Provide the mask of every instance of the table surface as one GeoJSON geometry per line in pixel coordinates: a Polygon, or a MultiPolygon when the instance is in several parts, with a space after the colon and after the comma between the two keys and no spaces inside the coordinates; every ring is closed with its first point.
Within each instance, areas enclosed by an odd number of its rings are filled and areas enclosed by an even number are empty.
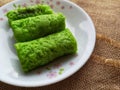
{"type": "MultiPolygon", "coordinates": [[[[91,17],[95,25],[97,34],[97,39],[95,49],[92,56],[91,57],[83,68],[81,69],[76,73],[70,77],[58,83],[44,87],[32,88],[27,88],[19,87],[8,85],[2,82],[0,82],[0,90],[120,90],[120,18],[120,0],[70,0],[75,3],[84,9],[91,17]]],[[[13,1],[11,0],[1,0],[0,2],[0,6],[1,6],[8,2],[13,1]]]]}

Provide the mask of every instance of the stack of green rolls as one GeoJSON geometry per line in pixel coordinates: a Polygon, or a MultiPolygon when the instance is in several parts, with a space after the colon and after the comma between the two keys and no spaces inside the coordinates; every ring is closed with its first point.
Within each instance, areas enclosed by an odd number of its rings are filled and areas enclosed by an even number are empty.
{"type": "Polygon", "coordinates": [[[76,53],[77,49],[77,43],[74,37],[70,31],[70,30],[65,28],[65,17],[63,14],[59,13],[54,13],[50,7],[46,5],[35,5],[35,6],[24,8],[19,9],[8,12],[7,17],[8,15],[8,20],[12,29],[14,33],[15,38],[17,42],[15,45],[15,46],[19,59],[21,63],[22,68],[24,72],[28,72],[40,66],[41,66],[45,65],[59,57],[70,54],[72,54],[76,53]],[[32,12],[28,13],[27,11],[32,10],[35,12],[32,12]],[[22,13],[24,12],[25,14],[22,13]],[[14,17],[15,15],[15,19],[14,17]],[[21,17],[18,17],[19,16],[21,17]]]}

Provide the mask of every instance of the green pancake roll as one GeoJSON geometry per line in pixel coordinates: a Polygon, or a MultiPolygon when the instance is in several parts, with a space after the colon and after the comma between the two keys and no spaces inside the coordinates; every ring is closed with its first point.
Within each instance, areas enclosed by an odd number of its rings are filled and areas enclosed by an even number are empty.
{"type": "Polygon", "coordinates": [[[27,42],[20,42],[15,44],[15,46],[19,59],[21,63],[22,68],[24,72],[30,72],[32,70],[37,68],[38,67],[45,65],[49,63],[57,58],[61,57],[62,56],[71,54],[75,54],[77,50],[77,43],[74,37],[70,31],[68,30],[70,29],[66,29],[61,31],[60,32],[49,35],[45,37],[42,37],[42,38],[27,42]]]}
{"type": "Polygon", "coordinates": [[[51,14],[53,13],[53,10],[49,7],[51,6],[46,5],[42,5],[38,4],[38,5],[31,6],[19,8],[14,10],[9,11],[7,14],[8,20],[11,25],[11,22],[17,20],[26,18],[30,17],[39,16],[37,15],[51,14]]]}
{"type": "Polygon", "coordinates": [[[21,42],[29,41],[32,40],[45,36],[50,34],[55,33],[57,32],[65,29],[65,17],[60,13],[57,14],[43,15],[42,15],[34,17],[30,17],[28,18],[15,21],[14,20],[11,24],[12,30],[13,30],[16,41],[21,42]]]}

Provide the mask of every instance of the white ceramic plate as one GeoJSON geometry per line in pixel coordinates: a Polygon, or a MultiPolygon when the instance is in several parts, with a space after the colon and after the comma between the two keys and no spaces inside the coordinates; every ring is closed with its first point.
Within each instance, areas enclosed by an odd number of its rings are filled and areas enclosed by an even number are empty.
{"type": "Polygon", "coordinates": [[[0,8],[0,80],[3,82],[13,85],[19,86],[30,87],[43,86],[55,83],[64,79],[70,76],[80,69],[83,66],[90,56],[94,48],[96,37],[95,29],[93,23],[91,19],[85,11],[81,8],[75,4],[67,0],[16,0],[18,1],[14,1],[0,8]],[[58,12],[62,12],[66,17],[66,19],[67,27],[71,29],[71,31],[76,38],[78,45],[78,51],[76,55],[72,55],[60,58],[61,59],[57,60],[42,68],[40,68],[26,75],[22,72],[21,68],[20,63],[17,56],[13,45],[14,45],[15,41],[14,43],[13,35],[12,31],[9,26],[8,23],[7,19],[5,15],[7,11],[14,9],[15,7],[22,6],[26,6],[30,5],[39,4],[40,3],[46,3],[50,5],[53,9],[54,11],[58,12]]]}

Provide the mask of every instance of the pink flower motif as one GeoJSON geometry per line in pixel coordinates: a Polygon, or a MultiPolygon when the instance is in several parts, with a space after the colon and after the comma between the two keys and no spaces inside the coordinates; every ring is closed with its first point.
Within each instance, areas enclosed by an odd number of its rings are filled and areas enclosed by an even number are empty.
{"type": "Polygon", "coordinates": [[[9,11],[7,9],[3,9],[3,13],[7,13],[9,11]]]}
{"type": "Polygon", "coordinates": [[[0,21],[3,21],[5,19],[1,18],[0,17],[0,21]]]}
{"type": "Polygon", "coordinates": [[[70,6],[69,9],[72,9],[74,7],[70,6]]]}
{"type": "Polygon", "coordinates": [[[46,3],[49,4],[49,2],[46,3]]]}
{"type": "Polygon", "coordinates": [[[66,7],[62,6],[61,9],[64,9],[66,7]]]}
{"type": "Polygon", "coordinates": [[[53,10],[54,6],[54,5],[50,5],[50,6],[53,10]]]}
{"type": "Polygon", "coordinates": [[[60,5],[60,1],[57,1],[56,4],[59,5],[60,5]]]}
{"type": "Polygon", "coordinates": [[[25,3],[22,4],[23,7],[27,7],[27,4],[25,3]]]}
{"type": "Polygon", "coordinates": [[[33,3],[33,0],[30,0],[31,3],[33,3]]]}
{"type": "Polygon", "coordinates": [[[69,65],[72,66],[76,64],[74,62],[70,62],[69,65]]]}
{"type": "Polygon", "coordinates": [[[35,3],[38,4],[40,3],[40,0],[36,0],[35,3]]]}
{"type": "Polygon", "coordinates": [[[60,68],[62,66],[60,65],[62,64],[58,63],[54,65],[54,68],[60,68]]]}
{"type": "Polygon", "coordinates": [[[57,72],[53,71],[52,71],[48,73],[47,76],[49,78],[53,78],[57,76],[57,72]]]}

